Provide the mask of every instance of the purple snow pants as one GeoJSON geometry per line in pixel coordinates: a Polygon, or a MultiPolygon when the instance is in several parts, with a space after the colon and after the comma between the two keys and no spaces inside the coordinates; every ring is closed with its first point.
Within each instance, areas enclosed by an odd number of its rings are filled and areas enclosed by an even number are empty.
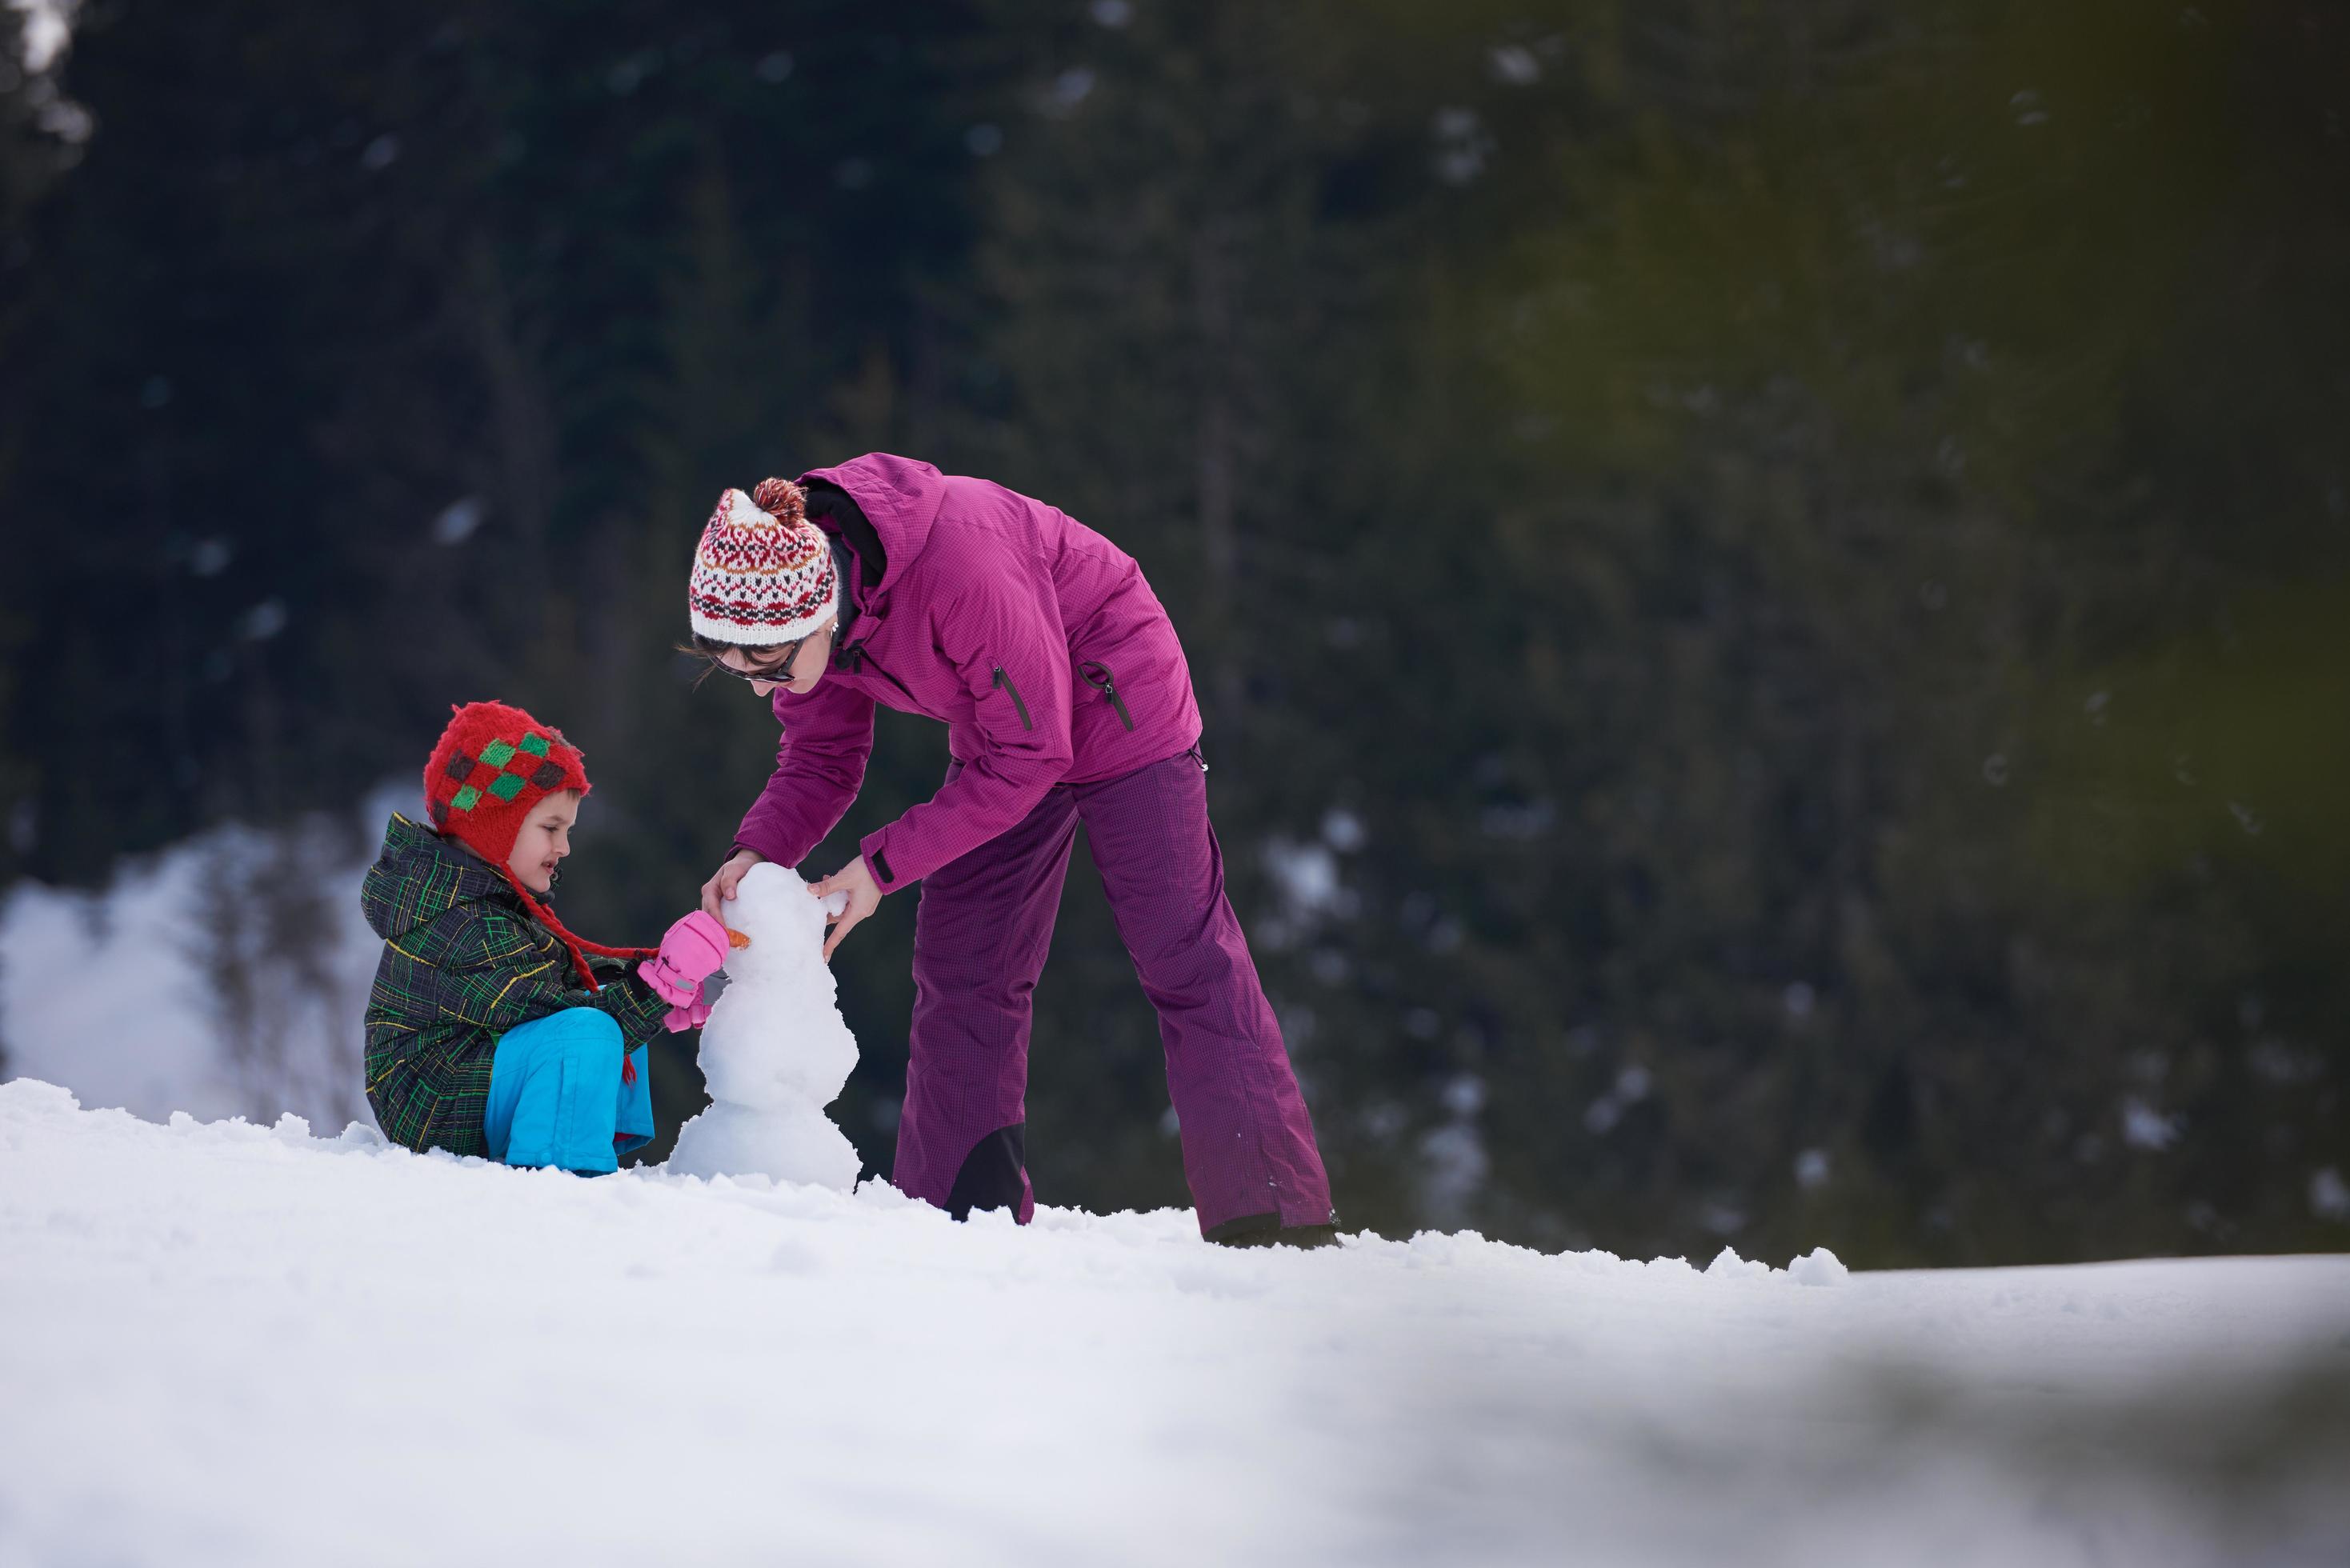
{"type": "Polygon", "coordinates": [[[1035,1208],[1022,1146],[1033,991],[1045,964],[1077,822],[1082,818],[1118,929],[1159,1017],[1189,1186],[1203,1235],[1237,1220],[1275,1215],[1284,1226],[1333,1221],[1328,1182],[1295,1076],[1226,891],[1221,851],[1207,818],[1203,767],[1194,750],[1104,782],[1055,786],[1024,821],[928,876],[920,887],[913,958],[915,986],[907,1089],[891,1180],[905,1192],[957,1211],[1015,1202],[1018,1221],[1027,1223],[1035,1208]]]}

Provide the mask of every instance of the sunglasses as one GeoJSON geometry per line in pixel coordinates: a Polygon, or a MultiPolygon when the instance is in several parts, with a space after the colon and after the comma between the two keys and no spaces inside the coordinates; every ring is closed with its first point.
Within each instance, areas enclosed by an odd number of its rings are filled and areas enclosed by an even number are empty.
{"type": "Polygon", "coordinates": [[[710,661],[714,669],[748,682],[787,683],[794,678],[793,670],[799,650],[809,638],[777,645],[781,657],[762,667],[748,670],[737,668],[724,661],[723,658],[712,658],[710,661]]]}

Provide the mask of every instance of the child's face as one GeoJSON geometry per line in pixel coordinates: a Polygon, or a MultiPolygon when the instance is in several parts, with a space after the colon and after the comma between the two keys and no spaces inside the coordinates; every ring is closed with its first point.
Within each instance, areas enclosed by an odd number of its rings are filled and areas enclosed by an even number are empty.
{"type": "Polygon", "coordinates": [[[506,866],[519,883],[533,893],[545,894],[549,890],[557,864],[571,852],[567,836],[577,819],[582,797],[576,792],[564,791],[550,794],[531,809],[518,834],[506,866]]]}

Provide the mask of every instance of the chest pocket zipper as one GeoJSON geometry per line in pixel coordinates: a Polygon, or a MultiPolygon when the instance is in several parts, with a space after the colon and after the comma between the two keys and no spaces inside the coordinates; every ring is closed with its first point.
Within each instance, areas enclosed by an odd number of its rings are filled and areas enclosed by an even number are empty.
{"type": "Polygon", "coordinates": [[[1079,673],[1087,683],[1101,691],[1105,699],[1111,704],[1127,731],[1132,732],[1136,726],[1127,706],[1116,687],[1114,674],[1105,664],[1096,660],[1088,660],[1079,664],[1079,673]]]}
{"type": "Polygon", "coordinates": [[[1033,730],[1029,713],[1016,687],[1005,670],[1000,665],[993,669],[993,686],[1007,692],[1010,696],[1024,731],[1033,730]]]}
{"type": "Polygon", "coordinates": [[[834,659],[844,668],[853,673],[861,673],[868,666],[904,694],[913,712],[926,711],[907,687],[866,651],[863,639],[842,646],[835,650],[834,659]]]}

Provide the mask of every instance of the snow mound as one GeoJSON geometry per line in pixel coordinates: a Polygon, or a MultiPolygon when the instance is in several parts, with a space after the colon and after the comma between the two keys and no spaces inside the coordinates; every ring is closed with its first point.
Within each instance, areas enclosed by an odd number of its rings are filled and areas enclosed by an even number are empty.
{"type": "Polygon", "coordinates": [[[998,1212],[960,1224],[875,1182],[855,1192],[635,1170],[593,1180],[389,1147],[363,1126],[321,1141],[299,1120],[153,1125],[29,1080],[0,1087],[0,1564],[407,1565],[448,1554],[536,1563],[1336,1563],[2165,1564],[2344,1563],[2350,1549],[2350,1258],[2193,1260],[2068,1268],[1856,1274],[1825,1291],[1759,1263],[1542,1254],[1464,1233],[1237,1252],[1203,1245],[1183,1211],[1098,1216],[1046,1208],[1024,1230],[998,1212]]]}
{"type": "Polygon", "coordinates": [[[1791,1261],[1788,1272],[1798,1283],[1809,1286],[1839,1286],[1849,1279],[1849,1272],[1831,1250],[1822,1247],[1791,1261]]]}
{"type": "Polygon", "coordinates": [[[847,1190],[861,1169],[858,1156],[822,1108],[838,1096],[858,1060],[857,1043],[837,1010],[836,981],[821,956],[827,903],[845,903],[845,894],[819,902],[795,871],[764,863],[748,870],[725,912],[730,928],[750,938],[750,946],[733,950],[725,962],[726,985],[701,1034],[699,1061],[713,1104],[684,1126],[665,1168],[690,1177],[754,1176],[847,1190]]]}

